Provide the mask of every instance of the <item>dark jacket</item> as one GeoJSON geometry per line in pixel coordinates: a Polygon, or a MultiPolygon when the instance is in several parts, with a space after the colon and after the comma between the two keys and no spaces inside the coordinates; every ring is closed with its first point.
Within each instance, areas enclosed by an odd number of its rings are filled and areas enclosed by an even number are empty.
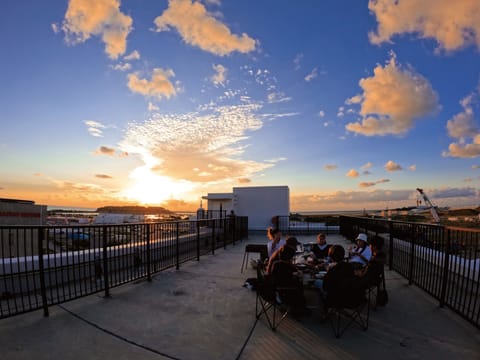
{"type": "Polygon", "coordinates": [[[320,248],[318,244],[315,244],[312,249],[312,250],[314,254],[317,259],[322,259],[327,257],[328,256],[328,252],[331,245],[329,244],[327,244],[323,250],[321,249],[320,248]]]}
{"type": "Polygon", "coordinates": [[[330,268],[324,278],[323,287],[326,293],[326,302],[328,307],[354,307],[360,304],[365,298],[365,288],[357,286],[358,279],[354,275],[353,264],[342,261],[330,268]]]}

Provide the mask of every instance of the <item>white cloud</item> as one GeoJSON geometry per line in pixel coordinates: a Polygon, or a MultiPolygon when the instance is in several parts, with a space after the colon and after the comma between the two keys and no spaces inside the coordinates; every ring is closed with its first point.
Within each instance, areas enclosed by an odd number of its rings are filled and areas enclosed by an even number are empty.
{"type": "Polygon", "coordinates": [[[212,83],[217,86],[219,85],[224,86],[226,86],[225,85],[227,70],[223,65],[219,64],[215,65],[215,63],[212,67],[216,72],[211,78],[212,83]]]}
{"type": "Polygon", "coordinates": [[[321,110],[320,110],[318,114],[319,117],[324,117],[325,115],[325,111],[321,110]]]}
{"type": "Polygon", "coordinates": [[[131,91],[149,97],[155,97],[160,99],[164,97],[169,98],[177,94],[177,90],[168,78],[176,76],[175,75],[172,69],[167,69],[166,70],[159,68],[155,68],[153,71],[151,80],[144,79],[140,79],[137,73],[132,73],[128,75],[128,86],[131,91]]]}
{"type": "Polygon", "coordinates": [[[346,100],[345,99],[345,104],[350,105],[355,104],[359,104],[361,103],[363,99],[362,95],[360,95],[358,94],[346,100]]]}
{"type": "Polygon", "coordinates": [[[455,115],[452,119],[447,122],[447,128],[449,136],[459,141],[449,144],[449,151],[444,151],[442,155],[445,157],[472,158],[480,156],[480,131],[477,125],[477,122],[474,110],[472,106],[477,93],[472,93],[461,101],[460,103],[463,108],[463,111],[455,115]]]}
{"type": "Polygon", "coordinates": [[[235,51],[246,53],[253,51],[256,45],[256,41],[244,33],[239,36],[231,33],[230,29],[226,25],[215,18],[214,14],[208,12],[203,4],[197,1],[185,0],[170,0],[168,8],[163,13],[154,20],[156,27],[156,31],[166,31],[173,27],[177,30],[185,42],[191,45],[197,46],[204,50],[220,56],[227,55],[235,51]]]}
{"type": "Polygon", "coordinates": [[[92,36],[100,36],[105,44],[105,51],[110,58],[115,59],[120,55],[125,53],[127,46],[127,37],[131,30],[133,21],[131,17],[124,14],[120,11],[120,0],[70,0],[68,6],[62,26],[65,35],[65,39],[68,44],[75,44],[84,42],[92,36]]]}
{"type": "Polygon", "coordinates": [[[361,166],[362,171],[363,170],[366,170],[372,168],[373,166],[374,165],[370,162],[367,162],[367,163],[361,166]]]}
{"type": "Polygon", "coordinates": [[[92,120],[87,120],[83,123],[87,126],[87,130],[91,136],[98,137],[103,137],[103,129],[107,127],[99,122],[92,120]]]}
{"type": "Polygon", "coordinates": [[[148,102],[148,111],[152,112],[153,111],[157,111],[159,110],[159,106],[158,106],[155,104],[151,102],[148,102]]]}
{"type": "Polygon", "coordinates": [[[123,59],[127,61],[138,60],[140,59],[140,54],[136,49],[129,54],[125,56],[124,57],[123,59]]]}
{"type": "Polygon", "coordinates": [[[416,171],[417,168],[416,165],[411,165],[407,168],[411,171],[416,171]]]}
{"type": "Polygon", "coordinates": [[[294,70],[299,70],[301,67],[301,62],[304,56],[302,53],[300,53],[296,55],[293,61],[294,65],[294,70]]]}
{"type": "Polygon", "coordinates": [[[384,166],[385,170],[389,172],[393,172],[402,170],[402,167],[398,164],[391,160],[389,160],[384,166]]]}
{"type": "Polygon", "coordinates": [[[260,129],[263,125],[255,113],[260,109],[260,105],[252,104],[218,107],[213,110],[175,115],[154,114],[151,119],[142,124],[130,124],[121,145],[122,149],[133,154],[140,154],[147,168],[158,175],[167,176],[172,179],[180,180],[195,183],[210,183],[230,181],[240,178],[249,178],[251,175],[273,166],[273,164],[241,159],[244,149],[243,142],[248,139],[248,133],[260,129]]]}
{"type": "Polygon", "coordinates": [[[113,65],[109,65],[113,70],[120,71],[126,71],[130,70],[132,66],[131,65],[130,63],[120,63],[113,65]]]}
{"type": "MultiPolygon", "coordinates": [[[[384,68],[379,64],[374,70],[374,76],[360,80],[359,85],[363,90],[360,113],[362,117],[361,122],[354,122],[346,125],[346,130],[367,136],[384,135],[402,135],[412,128],[416,120],[439,111],[438,96],[426,78],[410,69],[404,69],[397,63],[395,54],[392,53],[390,59],[384,68]]],[[[356,102],[358,95],[354,97],[356,102]]],[[[348,101],[352,102],[352,97],[348,101]]]]}
{"type": "Polygon", "coordinates": [[[377,18],[378,26],[376,32],[369,32],[370,41],[375,44],[390,42],[394,36],[406,33],[415,33],[421,38],[431,38],[437,41],[441,50],[453,51],[475,43],[480,49],[480,2],[476,0],[441,0],[429,1],[407,0],[396,1],[388,0],[370,0],[368,5],[369,9],[377,18]]]}
{"type": "Polygon", "coordinates": [[[281,161],[285,161],[288,159],[285,157],[280,157],[276,158],[267,160],[265,160],[265,162],[270,163],[277,163],[281,161]]]}
{"type": "Polygon", "coordinates": [[[287,96],[282,92],[272,92],[267,95],[267,99],[269,103],[278,103],[290,101],[292,98],[287,96]]]}
{"type": "Polygon", "coordinates": [[[318,76],[318,72],[317,68],[314,68],[311,72],[306,75],[304,79],[307,82],[309,82],[316,78],[318,76]]]}

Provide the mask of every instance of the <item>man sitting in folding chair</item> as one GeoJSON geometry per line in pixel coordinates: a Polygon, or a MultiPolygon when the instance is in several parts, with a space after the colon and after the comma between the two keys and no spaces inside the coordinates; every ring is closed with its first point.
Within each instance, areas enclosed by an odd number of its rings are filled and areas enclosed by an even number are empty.
{"type": "Polygon", "coordinates": [[[257,292],[257,297],[256,312],[257,320],[264,313],[271,328],[275,330],[283,319],[290,313],[295,317],[302,315],[306,309],[305,300],[303,292],[303,286],[297,274],[297,270],[292,261],[295,254],[295,250],[288,246],[283,246],[279,253],[279,260],[274,263],[270,274],[264,276],[261,269],[257,269],[257,277],[260,277],[257,292]],[[273,307],[272,320],[267,312],[273,307]],[[276,313],[279,310],[282,317],[278,320],[276,313]],[[261,307],[259,312],[259,303],[261,307]]]}
{"type": "Polygon", "coordinates": [[[360,284],[354,274],[354,269],[352,264],[344,261],[345,251],[341,245],[333,245],[329,251],[329,255],[334,264],[329,269],[325,275],[323,281],[322,300],[323,298],[325,316],[329,317],[336,337],[340,337],[349,326],[354,323],[359,324],[365,331],[368,327],[368,321],[369,311],[368,302],[365,296],[365,292],[366,288],[360,284]],[[367,306],[367,312],[366,317],[363,312],[367,306]]]}

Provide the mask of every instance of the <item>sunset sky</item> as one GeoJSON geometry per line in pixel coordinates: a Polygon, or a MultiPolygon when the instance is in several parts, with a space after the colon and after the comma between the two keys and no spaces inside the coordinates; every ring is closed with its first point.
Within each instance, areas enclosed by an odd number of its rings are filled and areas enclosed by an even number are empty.
{"type": "Polygon", "coordinates": [[[0,197],[33,200],[38,204],[92,208],[108,205],[134,204],[159,205],[175,211],[197,209],[202,195],[212,192],[229,192],[240,186],[289,185],[292,211],[379,209],[416,205],[416,187],[422,188],[437,206],[480,205],[480,0],[269,0],[262,1],[192,0],[3,0],[0,7],[1,85],[0,92],[0,197]]]}

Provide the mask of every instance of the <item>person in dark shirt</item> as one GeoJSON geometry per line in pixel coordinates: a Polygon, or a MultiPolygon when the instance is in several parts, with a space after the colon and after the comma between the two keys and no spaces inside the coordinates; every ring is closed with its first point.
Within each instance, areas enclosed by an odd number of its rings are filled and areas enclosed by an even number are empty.
{"type": "Polygon", "coordinates": [[[292,262],[292,260],[295,254],[295,250],[291,246],[285,245],[278,251],[278,259],[273,264],[271,268],[271,276],[273,280],[273,283],[279,294],[281,300],[290,306],[292,315],[297,316],[302,315],[306,308],[306,304],[303,292],[303,285],[300,278],[301,274],[292,262]]]}
{"type": "Polygon", "coordinates": [[[328,252],[331,245],[327,243],[326,239],[326,235],[323,233],[319,233],[317,236],[317,244],[316,244],[312,247],[312,251],[317,259],[324,259],[328,256],[328,252]]]}

